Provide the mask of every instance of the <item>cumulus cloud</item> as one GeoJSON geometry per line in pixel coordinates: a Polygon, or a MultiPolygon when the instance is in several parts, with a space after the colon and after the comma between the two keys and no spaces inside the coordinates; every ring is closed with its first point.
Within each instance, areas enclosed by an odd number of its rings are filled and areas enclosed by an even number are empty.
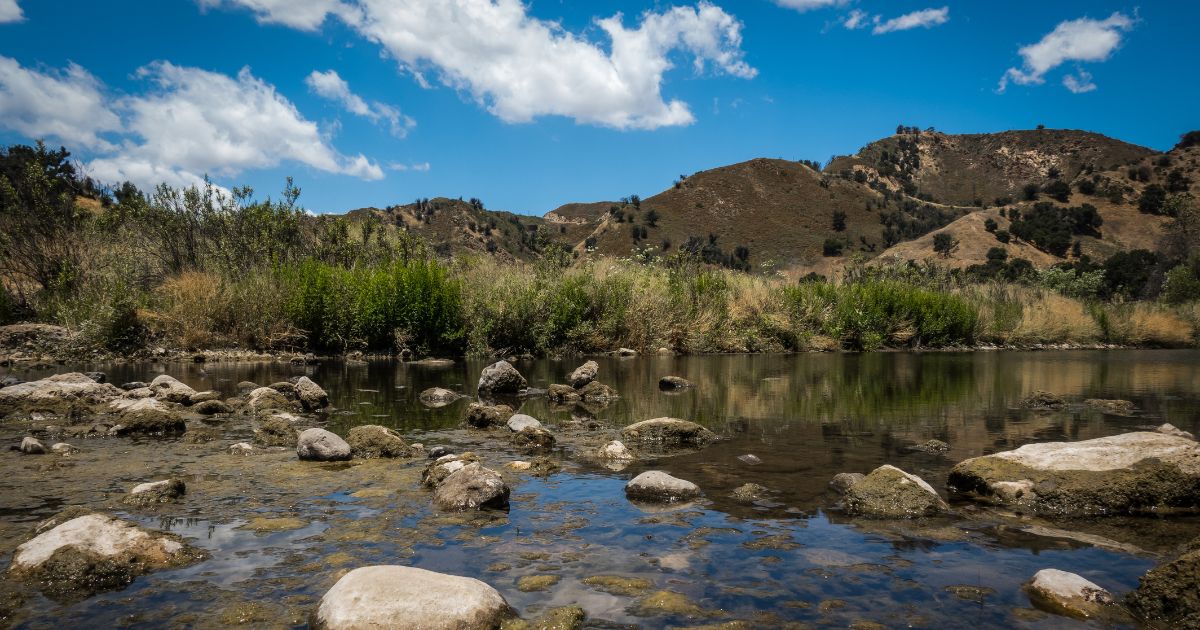
{"type": "Polygon", "coordinates": [[[387,123],[393,136],[403,139],[416,123],[412,118],[404,115],[395,107],[376,101],[370,103],[350,90],[348,83],[333,69],[326,72],[314,71],[304,80],[312,92],[324,98],[338,103],[351,114],[366,118],[376,123],[387,123]]]}
{"type": "MultiPolygon", "coordinates": [[[[609,40],[609,49],[563,29],[558,23],[534,18],[521,0],[355,0],[353,5],[348,0],[303,23],[318,24],[329,14],[335,15],[384,50],[423,85],[428,84],[425,74],[434,74],[440,82],[469,96],[504,121],[518,123],[546,115],[565,116],[578,122],[622,129],[686,125],[695,120],[686,102],[666,99],[661,95],[665,73],[673,67],[672,54],[680,52],[690,55],[695,72],[710,71],[751,79],[757,72],[742,59],[740,21],[709,2],[642,14],[636,27],[628,28],[621,13],[594,22],[609,40]]],[[[221,4],[239,4],[255,11],[260,20],[286,23],[291,3],[261,0],[223,0],[221,4]]],[[[301,4],[320,8],[331,3],[312,0],[301,4]]]]}
{"type": "Polygon", "coordinates": [[[121,119],[109,107],[99,81],[81,66],[72,63],[63,72],[51,70],[43,72],[24,68],[14,59],[0,56],[0,127],[9,129],[31,138],[51,138],[57,141],[91,149],[108,149],[113,145],[101,135],[122,130],[121,119]]]}
{"type": "Polygon", "coordinates": [[[23,13],[16,0],[0,0],[0,23],[6,23],[19,22],[23,20],[23,13]]]}
{"type": "MultiPolygon", "coordinates": [[[[1135,23],[1133,19],[1119,12],[1115,12],[1103,21],[1085,18],[1061,22],[1038,42],[1020,48],[1018,52],[1023,60],[1022,68],[1009,68],[1000,79],[998,91],[1003,93],[1010,81],[1019,85],[1042,84],[1047,73],[1066,62],[1105,62],[1122,42],[1123,33],[1132,29],[1135,23]]],[[[1089,75],[1081,72],[1079,77],[1064,78],[1064,85],[1073,92],[1087,92],[1096,88],[1089,75]]]]}
{"type": "Polygon", "coordinates": [[[867,26],[869,20],[869,16],[866,12],[859,9],[854,9],[845,17],[842,23],[844,27],[851,30],[855,30],[867,26]]]}
{"type": "Polygon", "coordinates": [[[422,172],[428,172],[431,168],[430,162],[411,163],[391,162],[386,165],[389,170],[403,172],[407,171],[422,172]]]}
{"type": "Polygon", "coordinates": [[[930,28],[949,22],[949,8],[945,6],[941,8],[929,8],[909,13],[883,21],[879,16],[875,16],[875,25],[871,33],[877,35],[919,28],[930,28]]]}
{"type": "Polygon", "coordinates": [[[238,5],[245,7],[254,12],[257,20],[261,23],[274,23],[301,30],[310,31],[318,29],[324,22],[327,16],[332,14],[351,21],[355,20],[355,8],[339,0],[197,0],[202,8],[213,8],[238,5]]]}
{"type": "Polygon", "coordinates": [[[1080,68],[1077,75],[1066,75],[1063,80],[1064,86],[1073,93],[1078,94],[1093,91],[1098,88],[1092,80],[1092,75],[1080,68]]]}
{"type": "Polygon", "coordinates": [[[782,7],[789,8],[802,12],[818,9],[831,7],[842,6],[848,4],[850,0],[774,0],[776,4],[782,7]]]}

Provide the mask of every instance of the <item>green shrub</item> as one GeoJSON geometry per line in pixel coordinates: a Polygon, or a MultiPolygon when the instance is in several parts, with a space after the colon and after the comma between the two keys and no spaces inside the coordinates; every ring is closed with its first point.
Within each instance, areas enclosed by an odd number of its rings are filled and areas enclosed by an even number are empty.
{"type": "Polygon", "coordinates": [[[1192,267],[1185,265],[1178,265],[1170,270],[1167,275],[1162,295],[1163,300],[1171,304],[1181,304],[1193,301],[1200,300],[1200,279],[1196,275],[1192,267]]]}

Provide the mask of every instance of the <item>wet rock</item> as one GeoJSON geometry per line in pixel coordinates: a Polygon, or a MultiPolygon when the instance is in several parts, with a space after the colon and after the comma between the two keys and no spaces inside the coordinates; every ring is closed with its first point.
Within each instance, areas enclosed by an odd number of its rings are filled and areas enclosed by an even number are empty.
{"type": "Polygon", "coordinates": [[[1163,627],[1200,628],[1200,537],[1190,543],[1181,555],[1150,570],[1140,578],[1138,588],[1127,596],[1126,601],[1132,611],[1147,620],[1169,624],[1163,627]]]}
{"type": "Polygon", "coordinates": [[[518,590],[525,592],[535,592],[547,590],[555,585],[561,580],[561,576],[555,575],[527,575],[520,578],[517,583],[518,590]]]}
{"type": "Polygon", "coordinates": [[[507,405],[489,405],[485,403],[475,402],[468,406],[466,417],[466,423],[472,427],[486,429],[494,427],[505,426],[507,420],[513,416],[513,409],[507,405]]]}
{"type": "Polygon", "coordinates": [[[1042,569],[1024,587],[1032,603],[1038,608],[1051,613],[1086,619],[1111,619],[1115,616],[1121,616],[1120,606],[1110,593],[1101,587],[1076,574],[1054,569],[1042,569]]]}
{"type": "Polygon", "coordinates": [[[82,373],[64,373],[35,381],[25,382],[0,388],[0,417],[16,411],[65,413],[74,409],[94,407],[108,402],[121,395],[122,391],[110,384],[98,383],[82,373]]]}
{"type": "Polygon", "coordinates": [[[127,505],[146,507],[156,504],[175,502],[186,493],[186,485],[182,479],[173,478],[160,481],[143,483],[132,488],[122,502],[127,505]]]}
{"type": "Polygon", "coordinates": [[[305,410],[312,411],[317,411],[326,407],[329,403],[329,399],[327,393],[318,385],[306,376],[301,376],[294,385],[295,392],[298,399],[305,410]]]}
{"type": "Polygon", "coordinates": [[[154,393],[155,397],[161,400],[169,402],[182,404],[188,402],[191,396],[197,393],[193,388],[166,374],[161,374],[154,378],[151,382],[149,386],[154,393]]]}
{"type": "Polygon", "coordinates": [[[80,453],[80,449],[70,444],[59,442],[61,443],[56,443],[51,446],[51,451],[56,454],[68,456],[80,453]]]}
{"type": "Polygon", "coordinates": [[[475,579],[438,573],[412,567],[396,566],[370,566],[354,569],[341,578],[322,598],[311,620],[314,630],[362,630],[368,628],[389,628],[399,630],[460,630],[496,628],[516,614],[495,589],[475,579]]]}
{"type": "Polygon", "coordinates": [[[581,397],[578,391],[569,385],[559,384],[551,384],[547,390],[547,398],[550,403],[560,405],[568,405],[580,401],[581,397]]]}
{"type": "Polygon", "coordinates": [[[549,431],[541,427],[527,426],[513,434],[511,440],[513,445],[520,449],[528,451],[533,450],[548,450],[553,448],[556,442],[554,435],[549,431]]]}
{"type": "Polygon", "coordinates": [[[114,401],[110,405],[111,409],[118,411],[119,427],[115,432],[119,435],[136,434],[148,434],[157,435],[181,433],[186,430],[186,424],[177,407],[157,398],[125,399],[114,401]]]}
{"type": "Polygon", "coordinates": [[[526,379],[508,362],[502,360],[483,368],[477,389],[482,393],[517,394],[528,385],[526,379]]]}
{"type": "Polygon", "coordinates": [[[203,444],[215,441],[221,439],[222,435],[222,431],[218,428],[205,426],[193,426],[186,431],[181,438],[182,442],[188,444],[203,444]]]}
{"type": "Polygon", "coordinates": [[[7,387],[20,384],[25,381],[15,376],[11,375],[7,375],[0,379],[0,388],[7,387]]]}
{"type": "Polygon", "coordinates": [[[419,395],[419,399],[422,404],[431,408],[438,408],[446,406],[458,400],[461,396],[456,392],[446,389],[438,387],[434,387],[425,390],[419,395]]]}
{"type": "Polygon", "coordinates": [[[243,456],[253,454],[255,449],[251,444],[244,442],[239,442],[230,446],[228,450],[231,455],[241,455],[243,456]]]}
{"type": "Polygon", "coordinates": [[[639,422],[625,427],[621,433],[624,442],[641,445],[653,445],[687,447],[704,447],[717,439],[716,434],[693,422],[680,419],[663,417],[639,422]]]}
{"type": "Polygon", "coordinates": [[[154,398],[154,390],[148,387],[144,387],[142,388],[126,391],[123,398],[130,399],[154,398]]]}
{"type": "Polygon", "coordinates": [[[619,356],[624,357],[633,357],[638,355],[638,352],[636,350],[624,347],[620,347],[615,353],[619,356]]]}
{"type": "Polygon", "coordinates": [[[1124,400],[1090,399],[1084,400],[1084,405],[1090,408],[1114,415],[1131,415],[1135,409],[1134,403],[1130,401],[1124,400]]]}
{"type": "Polygon", "coordinates": [[[94,381],[98,383],[107,383],[107,376],[104,372],[96,371],[91,371],[84,374],[94,381]]]}
{"type": "Polygon", "coordinates": [[[964,460],[951,470],[948,482],[952,489],[1039,514],[1070,516],[1125,514],[1173,508],[1193,508],[1200,504],[1200,443],[1182,437],[1153,432],[1134,432],[1078,442],[1058,442],[1029,444],[1015,450],[964,460]]]}
{"type": "Polygon", "coordinates": [[[139,381],[133,381],[122,384],[119,388],[126,391],[130,391],[138,389],[149,388],[149,386],[147,383],[139,381]]]}
{"type": "Polygon", "coordinates": [[[535,428],[539,429],[543,428],[542,424],[536,419],[530,416],[523,414],[515,414],[508,419],[506,423],[509,429],[514,432],[519,432],[526,428],[535,428]]]}
{"type": "Polygon", "coordinates": [[[232,408],[224,401],[212,399],[213,400],[205,400],[195,404],[190,408],[193,412],[205,415],[227,414],[232,412],[232,408]]]}
{"type": "Polygon", "coordinates": [[[859,473],[839,473],[833,477],[829,484],[830,488],[835,492],[843,495],[856,483],[864,479],[866,475],[859,473]]]}
{"type": "Polygon", "coordinates": [[[1058,411],[1066,408],[1067,402],[1062,397],[1046,392],[1038,390],[1031,395],[1020,401],[1019,406],[1026,409],[1042,411],[1058,411]]]}
{"type": "Polygon", "coordinates": [[[1192,433],[1182,430],[1169,423],[1165,423],[1157,428],[1155,431],[1159,433],[1180,437],[1187,439],[1194,440],[1195,438],[1192,433]]]}
{"type": "Polygon", "coordinates": [[[643,617],[649,617],[663,615],[669,615],[687,617],[704,617],[710,614],[686,596],[678,592],[662,590],[647,595],[640,599],[631,610],[632,614],[643,617]]]}
{"type": "Polygon", "coordinates": [[[345,461],[351,459],[351,447],[347,442],[335,434],[326,430],[318,428],[311,428],[300,433],[297,442],[296,451],[299,459],[307,461],[345,461]]]}
{"type": "Polygon", "coordinates": [[[614,440],[600,447],[597,451],[597,455],[600,459],[605,460],[632,461],[635,457],[625,446],[621,441],[614,440]]]}
{"type": "Polygon", "coordinates": [[[289,419],[278,415],[269,417],[262,421],[254,436],[255,443],[264,446],[294,446],[297,442],[299,434],[289,419]]]}
{"type": "Polygon", "coordinates": [[[436,459],[446,455],[452,454],[453,450],[449,447],[442,445],[438,445],[427,448],[426,455],[431,459],[436,459]]]}
{"type": "Polygon", "coordinates": [[[753,483],[746,483],[734,489],[731,496],[740,501],[751,502],[765,498],[770,493],[769,489],[761,485],[753,483]]]}
{"type": "Polygon", "coordinates": [[[848,514],[873,518],[902,519],[936,515],[949,510],[948,506],[925,480],[890,465],[882,465],[848,488],[843,499],[843,506],[848,514]]]}
{"type": "Polygon", "coordinates": [[[518,619],[507,620],[501,625],[500,630],[583,630],[586,613],[581,607],[573,605],[551,609],[529,621],[518,619]]]}
{"type": "Polygon", "coordinates": [[[584,584],[606,593],[630,597],[638,596],[653,587],[653,583],[649,579],[612,575],[598,575],[587,577],[582,580],[584,584]]]}
{"type": "Polygon", "coordinates": [[[681,377],[669,375],[661,378],[659,382],[659,389],[666,391],[680,390],[694,387],[693,383],[681,377]]]}
{"type": "Polygon", "coordinates": [[[535,458],[530,464],[528,471],[534,475],[544,477],[560,471],[561,467],[558,462],[548,457],[541,456],[535,458]]]}
{"type": "Polygon", "coordinates": [[[46,448],[42,442],[35,438],[27,436],[23,438],[19,448],[20,452],[27,455],[38,455],[46,453],[46,448]]]}
{"type": "Polygon", "coordinates": [[[202,553],[188,546],[176,537],[139,528],[135,524],[106,515],[93,513],[64,519],[15,549],[9,575],[34,581],[49,594],[69,598],[80,597],[101,591],[124,587],[140,575],[153,571],[187,565],[203,557],[202,553]]]}
{"type": "Polygon", "coordinates": [[[577,368],[568,376],[568,383],[575,389],[580,389],[594,381],[598,373],[599,367],[595,361],[589,360],[577,368]]]}
{"type": "Polygon", "coordinates": [[[260,386],[253,382],[247,381],[242,381],[237,384],[237,391],[242,394],[246,394],[254,390],[259,388],[260,386]]]}
{"type": "Polygon", "coordinates": [[[188,397],[187,404],[194,406],[198,404],[210,401],[218,400],[220,397],[219,391],[211,390],[199,392],[188,397]]]}
{"type": "Polygon", "coordinates": [[[635,477],[626,484],[625,489],[626,496],[632,500],[657,503],[668,503],[691,500],[700,496],[700,488],[692,482],[676,478],[662,471],[646,471],[635,477]]]}
{"type": "Polygon", "coordinates": [[[247,403],[251,411],[256,414],[271,410],[289,410],[293,408],[291,403],[286,396],[275,389],[268,387],[260,387],[250,392],[247,397],[247,403]]]}
{"type": "Polygon", "coordinates": [[[753,454],[745,454],[737,456],[737,459],[743,463],[752,466],[761,464],[762,462],[761,458],[753,454]]]}
{"type": "Polygon", "coordinates": [[[908,450],[927,453],[930,454],[937,454],[944,453],[950,449],[949,445],[941,440],[931,439],[921,444],[908,447],[908,450]]]}
{"type": "Polygon", "coordinates": [[[581,400],[588,403],[603,405],[611,402],[619,398],[617,391],[606,385],[597,381],[593,381],[578,390],[581,400]]]}
{"type": "Polygon", "coordinates": [[[435,487],[451,474],[460,470],[468,464],[480,461],[474,453],[468,452],[460,454],[450,454],[442,456],[427,465],[422,474],[422,483],[427,487],[435,487]]]}
{"type": "Polygon", "coordinates": [[[448,511],[465,511],[487,509],[506,509],[508,505],[510,490],[499,473],[484,467],[479,462],[472,462],[453,472],[438,484],[434,491],[434,504],[440,509],[448,511]]]}
{"type": "Polygon", "coordinates": [[[290,401],[294,400],[298,401],[298,396],[295,382],[301,377],[295,377],[286,381],[276,382],[266,386],[276,391],[281,394],[290,401]]]}
{"type": "Polygon", "coordinates": [[[352,456],[362,458],[407,458],[413,456],[414,451],[396,431],[379,425],[364,425],[352,428],[349,432],[346,440],[350,447],[352,456]]]}

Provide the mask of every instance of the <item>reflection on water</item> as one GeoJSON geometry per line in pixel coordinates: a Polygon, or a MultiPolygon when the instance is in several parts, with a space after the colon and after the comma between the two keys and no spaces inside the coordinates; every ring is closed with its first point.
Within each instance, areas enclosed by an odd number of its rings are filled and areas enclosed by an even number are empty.
{"type": "MultiPolygon", "coordinates": [[[[1019,586],[1042,567],[1074,571],[1120,594],[1131,589],[1159,553],[1196,534],[1195,518],[1047,522],[1020,518],[957,502],[955,517],[903,524],[850,520],[837,511],[825,485],[836,472],[866,472],[886,462],[920,475],[939,489],[955,461],[1036,441],[1086,439],[1168,422],[1189,431],[1200,430],[1200,351],[1121,351],[1111,352],[975,353],[603,358],[598,379],[620,391],[621,399],[605,408],[555,407],[536,397],[517,404],[552,429],[579,418],[595,421],[606,435],[631,422],[665,415],[695,420],[728,438],[702,451],[637,463],[622,472],[606,471],[563,446],[564,472],[545,478],[515,475],[510,513],[464,518],[436,514],[416,486],[419,464],[374,463],[337,470],[304,466],[287,453],[240,459],[221,453],[234,436],[207,449],[174,441],[97,440],[89,443],[75,470],[40,472],[45,483],[26,493],[25,469],[0,484],[0,525],[5,536],[26,538],[33,522],[71,502],[101,506],[134,479],[169,473],[192,475],[186,502],[161,517],[133,516],[145,525],[176,531],[210,552],[212,559],[192,567],[143,577],[123,591],[64,606],[34,597],[20,623],[37,628],[72,621],[103,625],[206,626],[225,620],[216,610],[237,610],[240,617],[268,625],[299,625],[339,570],[364,564],[401,563],[479,578],[495,586],[522,613],[578,602],[594,621],[660,627],[745,620],[766,628],[793,622],[839,627],[870,620],[888,627],[1068,627],[1085,624],[1032,612],[1019,586]],[[706,498],[690,506],[665,512],[642,509],[624,500],[623,483],[650,467],[699,483],[706,498]],[[604,592],[583,582],[595,574],[638,577],[691,598],[693,610],[645,617],[633,597],[604,592]],[[1016,402],[1038,388],[1072,399],[1119,398],[1133,400],[1140,412],[1128,418],[1075,407],[1049,414],[1018,410],[1016,402]],[[89,468],[88,452],[99,458],[144,454],[144,464],[111,471],[112,480],[89,468]],[[515,587],[519,577],[537,574],[562,578],[548,591],[525,593],[515,587]],[[769,500],[745,504],[729,494],[748,481],[771,489],[769,500]],[[655,383],[667,373],[685,377],[697,387],[677,393],[660,393],[655,383]],[[947,453],[929,455],[909,447],[936,438],[951,445],[947,453]],[[261,516],[276,527],[261,531],[248,525],[261,516]]],[[[149,380],[162,370],[198,388],[235,394],[239,380],[267,384],[305,373],[327,389],[337,410],[328,421],[339,434],[356,424],[385,424],[428,444],[480,444],[477,436],[459,426],[468,400],[429,410],[416,400],[421,390],[439,385],[472,396],[482,360],[441,367],[397,363],[105,365],[111,381],[149,380]]],[[[535,388],[563,381],[579,360],[537,360],[516,364],[535,388]]],[[[482,454],[493,467],[517,455],[502,449],[482,454]]],[[[3,563],[15,543],[3,544],[3,563]]]]}

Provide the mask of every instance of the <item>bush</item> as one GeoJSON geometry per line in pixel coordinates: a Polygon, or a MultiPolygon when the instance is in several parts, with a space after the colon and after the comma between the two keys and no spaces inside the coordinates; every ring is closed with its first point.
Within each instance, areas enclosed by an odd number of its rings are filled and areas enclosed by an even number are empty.
{"type": "Polygon", "coordinates": [[[1000,230],[995,233],[996,240],[1000,242],[1005,244],[1009,243],[1011,239],[1010,234],[1007,230],[1000,230]]]}
{"type": "Polygon", "coordinates": [[[845,243],[840,239],[829,238],[824,241],[823,248],[823,255],[827,257],[834,257],[841,256],[845,243]]]}
{"type": "Polygon", "coordinates": [[[987,218],[984,225],[986,231],[994,234],[997,230],[998,224],[993,218],[987,218]]]}
{"type": "Polygon", "coordinates": [[[1043,192],[1053,198],[1064,203],[1070,200],[1071,190],[1069,185],[1058,179],[1045,186],[1043,192]]]}
{"type": "Polygon", "coordinates": [[[1035,183],[1029,183],[1022,188],[1023,198],[1028,201],[1032,201],[1036,200],[1040,191],[1040,187],[1035,183]]]}
{"type": "Polygon", "coordinates": [[[1078,182],[1076,186],[1079,192],[1082,194],[1091,196],[1095,194],[1097,189],[1096,183],[1091,179],[1083,179],[1078,182]]]}
{"type": "Polygon", "coordinates": [[[1100,270],[1081,272],[1071,269],[1056,266],[1040,270],[1037,274],[1037,283],[1042,286],[1068,296],[1083,299],[1089,299],[1097,297],[1105,287],[1105,270],[1100,270]]]}
{"type": "Polygon", "coordinates": [[[1191,266],[1185,265],[1178,265],[1170,270],[1167,274],[1162,294],[1162,299],[1169,304],[1180,304],[1200,300],[1200,280],[1191,266]]]}
{"type": "Polygon", "coordinates": [[[1166,202],[1166,190],[1161,186],[1157,184],[1149,184],[1143,191],[1138,201],[1138,207],[1140,212],[1156,215],[1162,214],[1164,206],[1166,202]]]}

